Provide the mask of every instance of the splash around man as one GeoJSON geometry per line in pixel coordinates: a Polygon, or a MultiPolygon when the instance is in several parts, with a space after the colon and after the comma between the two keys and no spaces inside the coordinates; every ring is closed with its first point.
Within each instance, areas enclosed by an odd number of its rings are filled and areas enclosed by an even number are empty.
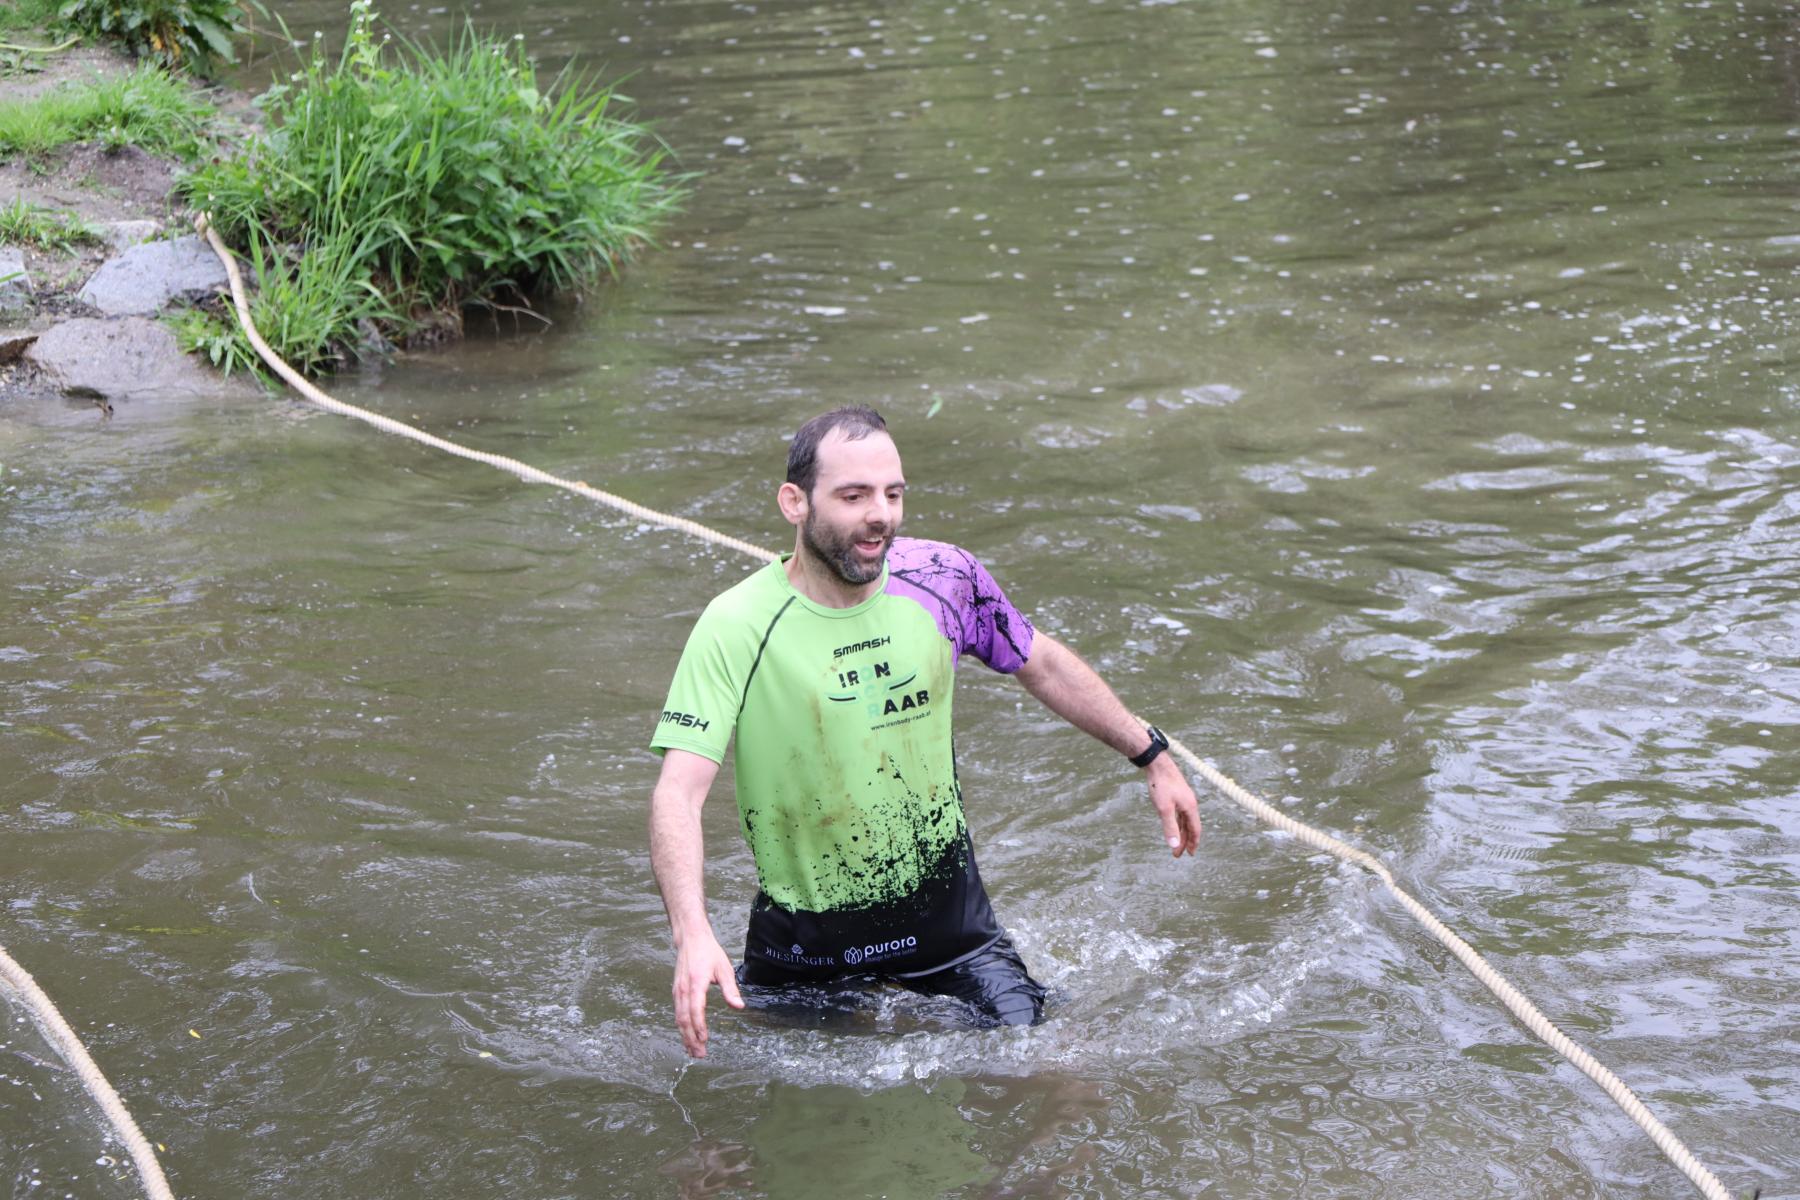
{"type": "Polygon", "coordinates": [[[670,922],[676,954],[673,991],[677,1027],[689,1055],[706,1054],[708,992],[716,984],[731,1007],[744,1007],[739,983],[775,987],[861,977],[891,980],[918,992],[959,997],[986,1023],[1025,1024],[1041,1020],[1044,997],[995,917],[977,869],[954,764],[951,715],[955,666],[965,652],[1018,680],[1048,708],[1143,768],[1167,845],[1176,857],[1196,851],[1201,832],[1195,797],[1158,730],[1138,723],[1103,680],[1071,650],[1031,626],[972,555],[946,543],[898,537],[906,489],[899,453],[879,413],[851,406],[814,417],[796,433],[776,502],[796,533],[795,550],[713,599],[689,637],[650,745],[664,756],[649,815],[652,865],[670,922]],[[703,883],[702,807],[733,735],[740,827],[755,859],[760,888],[750,910],[743,965],[735,971],[707,919],[703,883]]]}

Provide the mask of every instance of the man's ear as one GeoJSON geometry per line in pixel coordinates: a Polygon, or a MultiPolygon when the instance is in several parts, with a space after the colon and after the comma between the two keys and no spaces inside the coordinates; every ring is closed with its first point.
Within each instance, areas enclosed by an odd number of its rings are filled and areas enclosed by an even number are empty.
{"type": "Polygon", "coordinates": [[[783,482],[778,490],[777,501],[783,516],[791,525],[798,526],[804,522],[808,511],[807,495],[793,482],[783,482]]]}

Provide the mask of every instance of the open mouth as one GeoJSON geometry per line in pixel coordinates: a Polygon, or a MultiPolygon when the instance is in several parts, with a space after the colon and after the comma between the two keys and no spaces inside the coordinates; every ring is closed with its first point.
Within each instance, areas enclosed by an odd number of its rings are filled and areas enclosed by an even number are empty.
{"type": "Polygon", "coordinates": [[[882,537],[859,539],[853,543],[858,550],[867,555],[875,555],[880,553],[887,543],[887,537],[882,537]]]}

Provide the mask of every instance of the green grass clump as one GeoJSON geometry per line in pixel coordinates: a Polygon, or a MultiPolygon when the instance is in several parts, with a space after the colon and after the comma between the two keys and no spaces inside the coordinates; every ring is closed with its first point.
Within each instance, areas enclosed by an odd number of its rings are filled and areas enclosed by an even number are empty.
{"type": "MultiPolygon", "coordinates": [[[[257,283],[249,301],[252,319],[270,348],[303,374],[315,374],[343,363],[364,333],[407,329],[410,316],[370,277],[367,267],[377,232],[334,224],[324,229],[304,254],[292,255],[273,250],[264,235],[255,232],[250,239],[251,276],[257,283]]],[[[238,368],[263,377],[262,363],[237,324],[234,313],[221,306],[218,311],[190,310],[170,322],[184,350],[203,352],[228,375],[238,368]]]]}
{"type": "Polygon", "coordinates": [[[204,133],[215,112],[185,84],[150,64],[141,64],[126,75],[58,88],[28,100],[0,101],[0,162],[17,154],[39,156],[61,145],[96,140],[112,150],[128,145],[185,159],[198,157],[205,148],[204,133]]]}
{"type": "Polygon", "coordinates": [[[521,40],[484,37],[468,27],[447,51],[376,38],[368,0],[354,0],[346,46],[335,59],[316,46],[302,69],[259,99],[274,129],[239,158],[202,167],[183,184],[193,205],[210,211],[221,233],[254,256],[261,293],[280,296],[278,328],[262,331],[282,356],[315,369],[353,354],[371,330],[399,341],[425,323],[468,304],[531,296],[587,283],[622,263],[677,200],[677,186],[659,170],[662,156],[643,127],[612,114],[620,98],[566,73],[541,91],[521,40]]]}
{"type": "Polygon", "coordinates": [[[101,240],[101,232],[72,211],[57,211],[27,204],[22,197],[16,197],[10,205],[0,206],[0,243],[31,246],[45,250],[68,251],[83,245],[98,244],[101,240]]]}
{"type": "MultiPolygon", "coordinates": [[[[59,16],[60,0],[5,0],[0,5],[0,40],[31,45],[45,45],[64,25],[59,16]]],[[[53,39],[59,43],[63,38],[58,36],[53,39]]]]}
{"type": "Polygon", "coordinates": [[[189,67],[205,72],[218,60],[235,61],[231,38],[246,31],[244,7],[236,0],[65,0],[57,11],[58,20],[85,33],[115,40],[140,58],[153,58],[169,67],[189,67]]]}

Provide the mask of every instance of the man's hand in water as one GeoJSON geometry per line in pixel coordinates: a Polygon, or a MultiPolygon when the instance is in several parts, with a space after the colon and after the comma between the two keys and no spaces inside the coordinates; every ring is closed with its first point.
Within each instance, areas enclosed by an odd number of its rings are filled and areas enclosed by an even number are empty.
{"type": "Polygon", "coordinates": [[[1160,818],[1165,839],[1174,857],[1197,852],[1202,829],[1194,792],[1181,768],[1165,753],[1150,764],[1146,774],[1150,796],[1160,818]]]}
{"type": "Polygon", "coordinates": [[[700,816],[703,803],[718,770],[718,763],[685,750],[668,749],[651,802],[650,823],[651,863],[668,913],[676,954],[673,994],[677,1025],[687,1054],[703,1058],[708,1037],[705,1010],[709,988],[717,983],[731,1007],[744,1008],[730,961],[717,941],[707,918],[703,882],[703,842],[700,816]]]}
{"type": "Polygon", "coordinates": [[[740,1009],[745,1006],[737,985],[731,962],[709,930],[696,933],[677,947],[673,994],[677,1025],[686,1053],[696,1058],[705,1056],[708,1033],[705,1011],[709,989],[715,983],[719,986],[727,1004],[740,1009]]]}

